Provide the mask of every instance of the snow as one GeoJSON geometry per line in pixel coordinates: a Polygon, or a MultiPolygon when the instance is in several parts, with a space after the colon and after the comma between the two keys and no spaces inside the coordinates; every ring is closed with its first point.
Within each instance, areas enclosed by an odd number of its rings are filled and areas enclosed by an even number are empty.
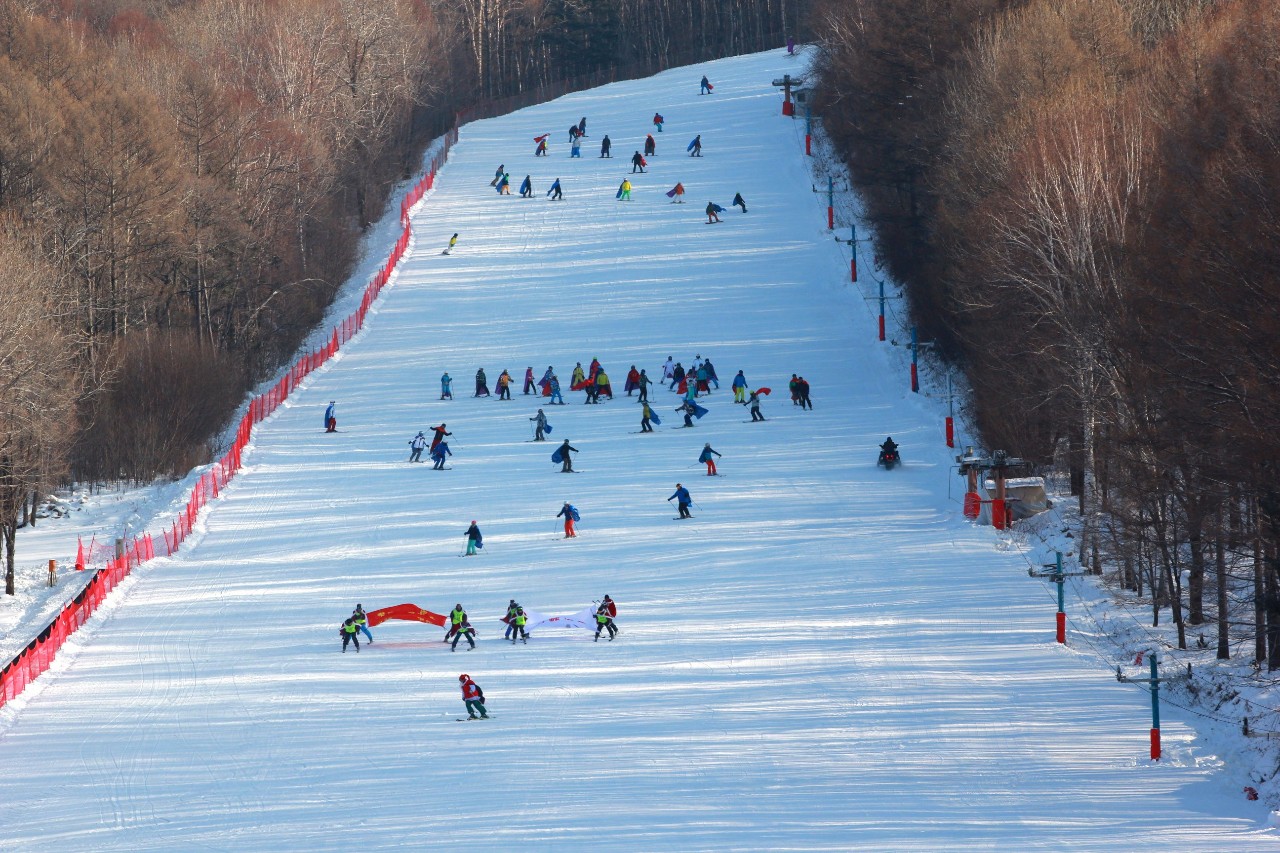
{"type": "MultiPolygon", "coordinates": [[[[1162,714],[1165,760],[1148,760],[1149,695],[1119,682],[1094,654],[1053,643],[1053,595],[1027,576],[1028,555],[963,520],[936,401],[909,394],[900,352],[874,342],[875,318],[848,279],[848,248],[832,241],[803,151],[803,124],[782,118],[771,81],[802,61],[778,51],[665,72],[469,125],[413,223],[417,243],[360,336],[257,430],[243,471],[208,509],[179,555],[146,564],[121,586],[42,678],[0,713],[2,841],[7,849],[382,850],[460,843],[471,849],[773,850],[1108,849],[1251,850],[1280,848],[1264,805],[1243,800],[1243,783],[1175,708],[1162,714]],[[697,428],[638,436],[639,407],[618,392],[632,363],[656,376],[665,357],[711,356],[722,380],[697,428]],[[358,601],[368,610],[409,601],[441,614],[462,602],[478,630],[478,649],[451,652],[434,625],[386,622],[359,654],[339,654],[338,626],[358,601]],[[567,374],[597,357],[619,396],[601,405],[544,406],[557,441],[529,443],[537,400],[520,395],[525,367],[567,374]],[[499,619],[512,596],[534,613],[574,614],[608,592],[618,604],[619,639],[593,643],[590,630],[537,630],[528,645],[504,644],[499,619]],[[453,433],[451,472],[406,463],[413,434],[444,420],[453,433]],[[549,158],[534,158],[532,137],[586,115],[590,123],[581,161],[553,133],[549,158]],[[760,425],[731,403],[730,378],[741,368],[753,387],[772,386],[760,425]],[[494,721],[461,727],[460,672],[483,687],[494,721]],[[655,109],[668,119],[647,175],[629,175],[629,151],[640,147],[655,109]],[[468,396],[478,367],[516,376],[512,402],[468,396]],[[532,173],[537,198],[499,197],[487,184],[501,162],[516,184],[532,173]],[[905,466],[888,473],[875,466],[877,444],[889,433],[902,445],[905,466]],[[815,410],[792,408],[784,389],[792,371],[811,381],[815,410]],[[695,519],[676,523],[667,498],[679,481],[692,491],[695,519]],[[739,191],[751,213],[728,210],[721,225],[705,225],[705,202],[727,203],[739,191]],[[572,478],[559,474],[549,455],[564,437],[579,449],[572,478]],[[578,539],[564,540],[556,514],[567,499],[582,511],[578,539]],[[471,518],[485,534],[480,555],[459,557],[471,518]],[[696,456],[710,440],[725,478],[707,478],[696,456]],[[320,414],[338,400],[339,434],[323,434],[320,414]],[[455,401],[437,400],[443,371],[454,375],[455,401]],[[673,206],[662,194],[681,180],[689,203],[673,206]],[[626,176],[636,185],[630,204],[613,199],[626,176]],[[700,132],[704,157],[687,158],[683,147],[700,132]],[[716,84],[714,96],[696,95],[703,72],[716,84]],[[596,158],[605,131],[617,157],[596,158]],[[560,176],[564,202],[542,196],[560,176]]],[[[676,394],[654,390],[659,415],[677,407],[676,394]]]]}

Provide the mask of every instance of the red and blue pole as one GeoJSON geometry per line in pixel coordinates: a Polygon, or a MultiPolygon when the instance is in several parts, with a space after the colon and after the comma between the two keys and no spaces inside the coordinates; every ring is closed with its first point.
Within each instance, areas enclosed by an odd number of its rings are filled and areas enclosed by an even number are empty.
{"type": "Polygon", "coordinates": [[[918,370],[918,335],[917,326],[912,326],[912,352],[911,375],[911,388],[912,392],[919,393],[918,370]]]}

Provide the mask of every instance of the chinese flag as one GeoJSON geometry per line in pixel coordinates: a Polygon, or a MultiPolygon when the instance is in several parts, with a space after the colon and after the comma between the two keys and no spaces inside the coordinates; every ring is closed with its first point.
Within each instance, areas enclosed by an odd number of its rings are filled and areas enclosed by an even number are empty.
{"type": "Polygon", "coordinates": [[[367,612],[368,626],[376,626],[390,619],[420,622],[442,626],[446,623],[446,616],[423,609],[414,604],[406,603],[367,612]]]}

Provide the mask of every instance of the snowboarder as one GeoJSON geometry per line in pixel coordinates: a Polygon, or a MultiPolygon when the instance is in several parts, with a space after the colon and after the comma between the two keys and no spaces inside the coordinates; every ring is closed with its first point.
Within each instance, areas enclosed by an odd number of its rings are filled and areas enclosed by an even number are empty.
{"type": "Polygon", "coordinates": [[[713,90],[713,86],[705,75],[701,78],[700,85],[700,94],[710,94],[713,90]]]}
{"type": "Polygon", "coordinates": [[[600,158],[611,158],[611,140],[607,134],[602,138],[600,158]]]}
{"type": "Polygon", "coordinates": [[[450,626],[445,635],[444,641],[447,642],[456,634],[461,623],[467,620],[467,614],[460,603],[449,613],[450,626]]]}
{"type": "Polygon", "coordinates": [[[458,679],[461,684],[462,695],[468,714],[469,719],[477,719],[477,711],[480,719],[488,719],[483,690],[466,674],[461,674],[458,679]]]}
{"type": "Polygon", "coordinates": [[[608,640],[612,641],[618,632],[609,613],[609,608],[607,604],[601,603],[595,614],[597,625],[595,633],[594,641],[598,642],[602,631],[608,630],[608,640]]]}
{"type": "Polygon", "coordinates": [[[654,418],[652,410],[647,401],[642,401],[642,409],[641,432],[644,433],[654,432],[650,423],[654,418]]]}
{"type": "Polygon", "coordinates": [[[475,649],[476,645],[474,637],[476,632],[474,628],[465,616],[455,632],[451,646],[451,651],[456,651],[457,645],[460,640],[465,638],[469,644],[469,650],[475,649]]]}
{"type": "Polygon", "coordinates": [[[516,613],[513,619],[512,625],[513,629],[511,637],[511,641],[514,646],[518,637],[526,645],[529,635],[525,629],[528,619],[522,607],[517,606],[516,613]]]}
{"type": "Polygon", "coordinates": [[[445,255],[449,255],[454,247],[456,246],[458,238],[458,233],[455,232],[450,239],[446,249],[441,253],[445,255]]]}
{"type": "Polygon", "coordinates": [[[701,153],[702,145],[699,134],[690,142],[687,150],[692,157],[700,157],[701,153]]]}
{"type": "Polygon", "coordinates": [[[576,538],[576,532],[574,528],[574,523],[581,519],[578,510],[569,503],[565,502],[561,510],[557,515],[557,518],[564,517],[564,526],[565,538],[576,538]]]}
{"type": "Polygon", "coordinates": [[[639,171],[640,173],[644,173],[645,160],[638,150],[635,151],[631,159],[632,167],[632,173],[639,171]]]}
{"type": "Polygon", "coordinates": [[[560,459],[552,461],[558,461],[562,463],[561,473],[569,473],[573,472],[571,456],[571,452],[578,452],[577,449],[572,447],[566,438],[556,452],[560,459]]]}
{"type": "Polygon", "coordinates": [[[740,206],[743,213],[747,213],[747,208],[744,199],[740,193],[735,193],[734,197],[731,203],[731,206],[740,206]]]}
{"type": "Polygon", "coordinates": [[[512,378],[507,370],[504,369],[497,380],[497,385],[499,392],[498,399],[503,400],[511,400],[510,387],[512,382],[512,378]]]}
{"type": "Polygon", "coordinates": [[[427,447],[427,441],[423,432],[419,431],[415,437],[409,443],[411,449],[410,462],[421,462],[420,458],[424,449],[427,447]]]}
{"type": "Polygon", "coordinates": [[[739,370],[731,383],[734,393],[734,403],[743,403],[745,399],[747,384],[744,375],[743,370],[739,370]]]}
{"type": "Polygon", "coordinates": [[[531,183],[531,176],[527,174],[520,187],[520,193],[521,197],[530,199],[533,198],[531,183]]]}
{"type": "Polygon", "coordinates": [[[565,405],[561,392],[560,384],[557,377],[553,375],[550,380],[550,405],[565,405]]]}
{"type": "Polygon", "coordinates": [[[713,202],[709,202],[706,208],[707,220],[707,224],[717,223],[721,221],[717,213],[722,212],[723,208],[713,202]]]}
{"type": "Polygon", "coordinates": [[[632,185],[629,179],[624,179],[619,188],[616,197],[619,200],[631,201],[631,195],[632,185]]]}
{"type": "Polygon", "coordinates": [[[673,188],[666,193],[667,196],[672,199],[672,203],[683,203],[683,197],[685,193],[685,189],[682,183],[678,182],[673,188]]]}
{"type": "Polygon", "coordinates": [[[342,639],[342,652],[345,653],[349,644],[354,643],[356,652],[360,652],[360,646],[357,634],[359,629],[355,623],[354,619],[349,617],[343,623],[340,627],[340,635],[342,639]]]}
{"type": "Polygon", "coordinates": [[[689,511],[689,507],[692,501],[689,491],[677,482],[675,493],[666,500],[670,501],[676,499],[678,504],[679,518],[684,519],[692,517],[689,511]]]}
{"type": "Polygon", "coordinates": [[[369,644],[372,644],[373,638],[367,626],[367,615],[363,609],[361,604],[357,603],[353,612],[351,618],[361,632],[367,637],[369,644]]]}
{"type": "Polygon", "coordinates": [[[528,366],[524,377],[523,394],[526,395],[530,395],[531,391],[536,390],[536,386],[533,372],[531,366],[528,366]]]}
{"type": "Polygon", "coordinates": [[[535,422],[535,434],[534,441],[544,441],[547,424],[546,418],[543,410],[539,408],[535,417],[529,419],[535,422]]]}
{"type": "Polygon", "coordinates": [[[706,443],[699,457],[698,461],[706,464],[708,472],[708,476],[717,476],[716,464],[713,455],[717,457],[722,455],[713,449],[709,443],[706,443]]]}
{"type": "Polygon", "coordinates": [[[475,520],[472,520],[465,534],[467,538],[466,555],[475,555],[478,549],[483,549],[483,544],[482,535],[475,520]]]}
{"type": "Polygon", "coordinates": [[[336,426],[337,424],[335,411],[336,405],[336,401],[331,401],[326,409],[324,416],[325,431],[328,433],[336,432],[336,426]]]}
{"type": "Polygon", "coordinates": [[[504,173],[500,179],[496,189],[499,194],[503,194],[510,195],[510,183],[509,174],[504,173]]]}
{"type": "Polygon", "coordinates": [[[663,125],[665,121],[664,117],[659,113],[655,112],[653,119],[653,123],[659,132],[663,132],[663,125]]]}
{"type": "Polygon", "coordinates": [[[452,379],[446,371],[441,378],[441,401],[446,399],[453,400],[452,390],[451,392],[452,379]]]}
{"type": "Polygon", "coordinates": [[[487,386],[487,378],[483,368],[479,368],[476,374],[475,381],[475,397],[490,396],[490,392],[487,386]]]}
{"type": "Polygon", "coordinates": [[[433,435],[430,446],[432,452],[440,442],[446,437],[453,434],[446,429],[446,424],[443,423],[431,428],[433,435]]]}
{"type": "Polygon", "coordinates": [[[647,402],[648,398],[648,387],[653,384],[651,379],[647,375],[645,369],[641,369],[638,377],[636,381],[636,385],[639,390],[638,402],[647,402]]]}
{"type": "Polygon", "coordinates": [[[494,178],[491,182],[490,186],[495,187],[498,185],[505,173],[505,165],[500,165],[496,171],[494,178]]]}
{"type": "Polygon", "coordinates": [[[433,470],[444,470],[446,457],[447,456],[453,455],[446,441],[441,441],[433,446],[430,451],[430,455],[434,463],[433,470]]]}
{"type": "Polygon", "coordinates": [[[749,405],[752,422],[763,421],[765,420],[760,411],[760,396],[759,391],[752,391],[746,401],[742,405],[749,405]]]}
{"type": "Polygon", "coordinates": [[[547,156],[547,140],[550,134],[544,134],[534,138],[534,139],[537,144],[535,151],[535,156],[547,156]]]}
{"type": "Polygon", "coordinates": [[[644,146],[644,156],[654,156],[656,153],[656,142],[651,134],[647,134],[644,146]]]}
{"type": "Polygon", "coordinates": [[[812,405],[810,397],[810,387],[808,382],[802,377],[797,377],[797,388],[799,399],[799,403],[802,409],[807,409],[812,410],[812,405]]]}
{"type": "Polygon", "coordinates": [[[560,180],[557,178],[553,183],[546,195],[551,197],[551,200],[561,200],[563,196],[562,195],[560,180]]]}

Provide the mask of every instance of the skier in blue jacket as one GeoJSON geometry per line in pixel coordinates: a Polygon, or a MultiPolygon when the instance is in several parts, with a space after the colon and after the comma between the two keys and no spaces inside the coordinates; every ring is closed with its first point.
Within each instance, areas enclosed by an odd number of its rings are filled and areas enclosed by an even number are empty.
{"type": "Polygon", "coordinates": [[[692,517],[689,511],[689,507],[692,501],[689,491],[677,482],[675,493],[666,500],[670,501],[676,499],[678,504],[679,518],[683,519],[692,517]]]}
{"type": "Polygon", "coordinates": [[[446,441],[441,441],[433,446],[430,454],[435,463],[432,469],[439,470],[444,469],[445,457],[452,454],[446,441]]]}
{"type": "Polygon", "coordinates": [[[449,399],[453,399],[452,390],[451,392],[452,379],[446,371],[441,378],[441,400],[449,399]]]}
{"type": "Polygon", "coordinates": [[[324,414],[324,423],[326,432],[336,432],[336,416],[335,414],[336,402],[331,400],[324,414]]]}
{"type": "Polygon", "coordinates": [[[716,464],[713,456],[718,457],[722,455],[719,452],[714,450],[709,443],[706,443],[698,459],[698,461],[706,464],[708,471],[708,476],[717,476],[716,464]]]}

